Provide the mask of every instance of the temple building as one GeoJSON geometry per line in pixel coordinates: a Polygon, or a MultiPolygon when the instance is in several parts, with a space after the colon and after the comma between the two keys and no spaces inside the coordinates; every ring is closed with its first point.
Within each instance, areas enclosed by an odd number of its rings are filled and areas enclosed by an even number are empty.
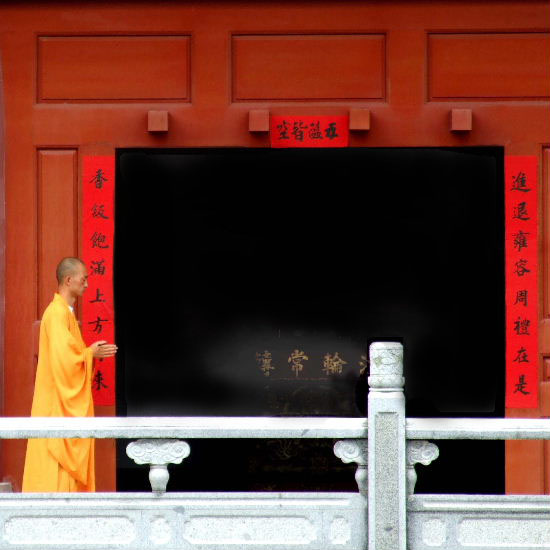
{"type": "MultiPolygon", "coordinates": [[[[550,7],[548,0],[235,1],[221,0],[154,2],[115,1],[4,1],[0,7],[0,404],[3,416],[29,417],[37,362],[39,321],[56,288],[55,268],[61,257],[81,256],[89,269],[89,288],[76,309],[85,340],[117,341],[118,358],[97,362],[93,383],[96,416],[365,416],[369,343],[379,340],[403,343],[408,417],[550,417],[550,7]]],[[[347,467],[325,450],[331,441],[226,441],[198,443],[183,467],[170,478],[174,490],[345,490],[354,483],[347,467]],[[225,470],[215,467],[224,455],[225,470]]],[[[440,442],[440,458],[418,482],[417,492],[550,494],[550,441],[440,442]],[[475,455],[477,475],[457,469],[475,455]]],[[[97,440],[97,491],[141,491],[147,481],[114,440],[97,440]]],[[[26,441],[10,439],[0,446],[0,480],[20,491],[26,441]]]]}

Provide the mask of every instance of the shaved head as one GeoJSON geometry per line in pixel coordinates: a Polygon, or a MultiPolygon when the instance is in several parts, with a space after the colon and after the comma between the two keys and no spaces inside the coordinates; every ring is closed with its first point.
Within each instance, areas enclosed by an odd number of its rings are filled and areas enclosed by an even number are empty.
{"type": "Polygon", "coordinates": [[[78,274],[80,266],[85,266],[84,262],[78,258],[70,257],[66,257],[61,260],[58,265],[56,271],[56,276],[58,284],[62,284],[67,276],[73,276],[78,274]]]}

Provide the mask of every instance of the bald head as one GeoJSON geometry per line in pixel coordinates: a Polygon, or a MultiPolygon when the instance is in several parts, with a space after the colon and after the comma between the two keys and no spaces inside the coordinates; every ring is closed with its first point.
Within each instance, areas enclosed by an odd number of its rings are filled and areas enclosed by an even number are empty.
{"type": "Polygon", "coordinates": [[[85,266],[84,262],[78,258],[70,257],[66,257],[61,260],[58,265],[56,271],[56,276],[58,284],[61,285],[64,281],[67,276],[74,276],[79,274],[81,266],[85,266]]]}

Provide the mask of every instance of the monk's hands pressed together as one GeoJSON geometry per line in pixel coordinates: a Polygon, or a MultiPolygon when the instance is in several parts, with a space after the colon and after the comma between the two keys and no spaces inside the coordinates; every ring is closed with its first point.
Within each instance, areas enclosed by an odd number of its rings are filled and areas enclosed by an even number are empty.
{"type": "Polygon", "coordinates": [[[102,340],[103,341],[97,341],[93,343],[90,347],[93,352],[93,356],[96,358],[104,358],[111,357],[115,355],[118,349],[116,345],[110,344],[106,341],[102,340]]]}

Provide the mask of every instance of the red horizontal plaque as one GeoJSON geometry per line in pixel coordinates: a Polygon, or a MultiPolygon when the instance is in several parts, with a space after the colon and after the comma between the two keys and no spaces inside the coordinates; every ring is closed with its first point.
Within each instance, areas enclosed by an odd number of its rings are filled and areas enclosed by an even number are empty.
{"type": "Polygon", "coordinates": [[[270,124],[271,147],[276,148],[308,148],[347,147],[349,143],[349,121],[348,116],[272,116],[270,124]]]}

